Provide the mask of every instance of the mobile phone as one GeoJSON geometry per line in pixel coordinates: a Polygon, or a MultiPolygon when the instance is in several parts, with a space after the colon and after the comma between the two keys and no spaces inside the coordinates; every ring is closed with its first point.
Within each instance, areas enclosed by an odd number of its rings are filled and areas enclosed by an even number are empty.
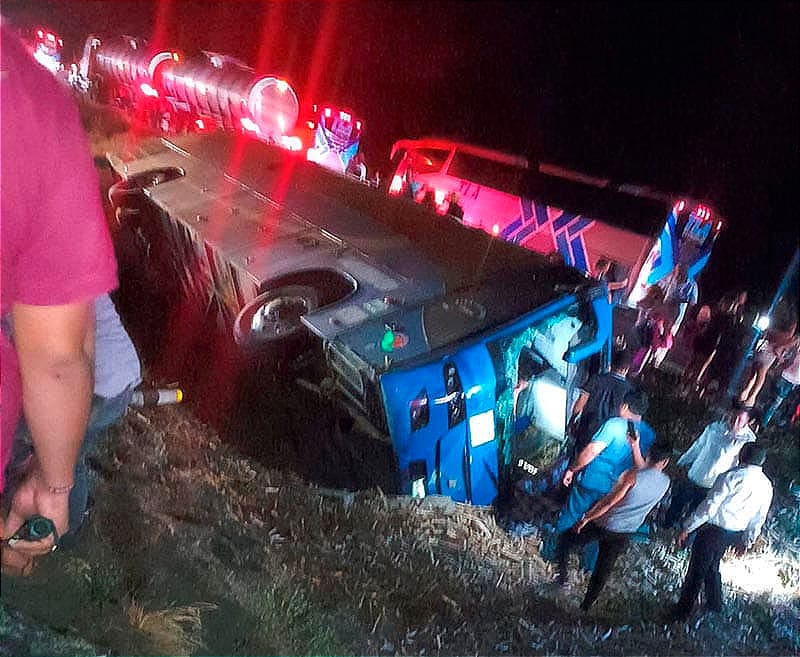
{"type": "Polygon", "coordinates": [[[627,425],[627,434],[628,438],[632,441],[637,441],[637,436],[633,422],[630,420],[628,420],[627,425]]]}

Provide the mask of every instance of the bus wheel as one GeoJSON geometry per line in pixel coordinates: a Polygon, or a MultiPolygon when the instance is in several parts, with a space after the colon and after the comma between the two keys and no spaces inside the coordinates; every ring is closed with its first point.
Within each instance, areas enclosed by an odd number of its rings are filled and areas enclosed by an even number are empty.
{"type": "Polygon", "coordinates": [[[307,331],[301,320],[302,316],[316,309],[319,304],[318,292],[312,287],[301,285],[287,285],[268,290],[255,298],[240,311],[234,322],[234,338],[238,346],[245,352],[268,350],[271,346],[280,346],[282,352],[292,351],[299,352],[306,343],[307,331]]]}

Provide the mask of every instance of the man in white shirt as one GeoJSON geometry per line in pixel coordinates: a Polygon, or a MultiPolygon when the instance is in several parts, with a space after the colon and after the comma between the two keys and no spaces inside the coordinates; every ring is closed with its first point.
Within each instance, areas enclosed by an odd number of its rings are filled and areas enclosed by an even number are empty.
{"type": "Polygon", "coordinates": [[[743,444],[755,442],[756,436],[748,425],[750,417],[748,408],[738,408],[729,413],[723,420],[710,423],[677,462],[677,466],[688,467],[687,478],[676,482],[671,503],[664,520],[665,527],[673,527],[685,511],[691,513],[706,496],[719,475],[738,465],[738,456],[743,444]]]}
{"type": "Polygon", "coordinates": [[[680,548],[685,544],[689,533],[698,530],[693,544],[690,561],[680,597],[670,616],[673,621],[686,620],[690,614],[702,586],[705,586],[706,608],[711,611],[720,612],[722,608],[722,592],[719,563],[727,548],[733,546],[740,557],[752,544],[760,532],[770,507],[773,494],[772,484],[762,471],[766,451],[752,442],[743,446],[739,455],[740,466],[719,476],[707,497],[686,521],[675,542],[680,548]]]}

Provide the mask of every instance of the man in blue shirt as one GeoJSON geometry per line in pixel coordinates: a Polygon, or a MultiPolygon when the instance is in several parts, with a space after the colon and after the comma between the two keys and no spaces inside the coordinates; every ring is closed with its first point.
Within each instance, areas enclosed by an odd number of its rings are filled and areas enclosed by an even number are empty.
{"type": "Polygon", "coordinates": [[[573,486],[567,503],[558,518],[556,530],[559,534],[570,529],[591,506],[610,491],[621,474],[634,465],[639,468],[645,466],[641,453],[646,453],[655,440],[655,431],[641,418],[649,406],[646,392],[635,388],[625,395],[618,416],[607,420],[585,448],[580,452],[565,473],[563,479],[564,486],[573,486]]]}

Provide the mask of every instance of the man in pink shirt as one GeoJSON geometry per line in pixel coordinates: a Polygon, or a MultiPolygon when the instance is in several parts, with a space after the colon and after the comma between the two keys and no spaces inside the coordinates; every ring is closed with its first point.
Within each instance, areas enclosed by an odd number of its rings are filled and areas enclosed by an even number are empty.
{"type": "MultiPolygon", "coordinates": [[[[14,430],[23,408],[30,429],[35,453],[27,476],[15,493],[4,525],[0,529],[5,540],[33,515],[41,515],[53,521],[58,536],[67,530],[69,497],[77,454],[85,431],[92,392],[92,368],[94,329],[93,300],[116,286],[116,266],[99,196],[98,181],[75,105],[52,75],[33,61],[4,21],[0,27],[0,121],[3,136],[0,169],[0,231],[2,290],[0,303],[2,364],[2,393],[0,447],[0,491],[3,485],[2,472],[10,454],[14,430]]],[[[49,551],[56,537],[38,541],[15,541],[13,547],[3,545],[2,560],[5,570],[25,572],[33,556],[49,551]]]]}

